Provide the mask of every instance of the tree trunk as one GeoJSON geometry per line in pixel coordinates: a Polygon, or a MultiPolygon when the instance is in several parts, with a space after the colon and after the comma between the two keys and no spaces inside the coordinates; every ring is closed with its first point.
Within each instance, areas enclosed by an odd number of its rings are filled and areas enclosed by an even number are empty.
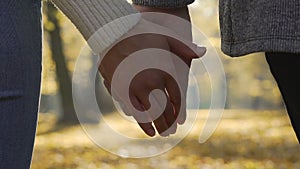
{"type": "Polygon", "coordinates": [[[57,16],[58,10],[50,3],[46,2],[47,6],[45,10],[46,10],[46,14],[48,18],[48,21],[52,23],[53,27],[53,29],[45,29],[49,34],[49,41],[52,54],[52,57],[55,63],[56,67],[56,72],[57,78],[59,85],[59,90],[61,95],[62,107],[62,115],[60,119],[59,118],[59,122],[74,123],[78,123],[78,120],[75,112],[74,107],[72,96],[72,85],[71,80],[68,69],[67,70],[63,46],[63,42],[60,33],[61,31],[59,22],[57,16]]]}

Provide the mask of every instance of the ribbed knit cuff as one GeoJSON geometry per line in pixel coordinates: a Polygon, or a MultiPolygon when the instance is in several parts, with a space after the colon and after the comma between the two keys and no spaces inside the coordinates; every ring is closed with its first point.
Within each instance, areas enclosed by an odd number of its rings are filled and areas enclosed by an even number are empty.
{"type": "Polygon", "coordinates": [[[153,7],[170,8],[178,8],[186,6],[194,2],[196,0],[132,0],[134,4],[139,5],[153,7]]]}
{"type": "Polygon", "coordinates": [[[77,28],[88,42],[94,52],[100,53],[112,44],[131,29],[135,25],[136,25],[140,18],[140,16],[136,10],[125,0],[51,0],[71,21],[77,28]]]}

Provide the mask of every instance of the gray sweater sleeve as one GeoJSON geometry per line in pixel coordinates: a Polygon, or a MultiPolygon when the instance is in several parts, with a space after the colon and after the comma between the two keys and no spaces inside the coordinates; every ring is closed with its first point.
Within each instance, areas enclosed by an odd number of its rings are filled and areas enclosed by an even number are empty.
{"type": "Polygon", "coordinates": [[[175,8],[182,7],[186,6],[194,2],[196,0],[132,0],[134,4],[139,5],[153,7],[171,8],[175,8]]]}

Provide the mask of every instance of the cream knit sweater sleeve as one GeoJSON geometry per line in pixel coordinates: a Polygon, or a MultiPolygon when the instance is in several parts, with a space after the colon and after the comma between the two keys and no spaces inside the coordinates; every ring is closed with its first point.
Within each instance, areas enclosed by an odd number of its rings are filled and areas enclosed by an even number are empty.
{"type": "Polygon", "coordinates": [[[77,28],[90,45],[94,52],[100,53],[121,37],[123,35],[127,32],[135,25],[136,25],[140,18],[140,16],[136,10],[125,0],[51,0],[71,21],[77,28]]]}

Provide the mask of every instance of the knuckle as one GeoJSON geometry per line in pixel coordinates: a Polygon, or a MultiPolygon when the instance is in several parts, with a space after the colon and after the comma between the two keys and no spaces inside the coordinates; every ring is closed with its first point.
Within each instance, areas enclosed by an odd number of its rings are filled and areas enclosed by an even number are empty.
{"type": "Polygon", "coordinates": [[[105,69],[103,65],[100,65],[98,68],[99,71],[101,75],[105,74],[105,69]]]}
{"type": "Polygon", "coordinates": [[[181,98],[179,97],[175,97],[173,98],[172,99],[172,103],[176,105],[181,104],[181,98]]]}
{"type": "Polygon", "coordinates": [[[152,89],[157,88],[160,86],[160,82],[155,80],[149,80],[149,82],[148,80],[146,84],[147,86],[148,87],[152,89]]]}

